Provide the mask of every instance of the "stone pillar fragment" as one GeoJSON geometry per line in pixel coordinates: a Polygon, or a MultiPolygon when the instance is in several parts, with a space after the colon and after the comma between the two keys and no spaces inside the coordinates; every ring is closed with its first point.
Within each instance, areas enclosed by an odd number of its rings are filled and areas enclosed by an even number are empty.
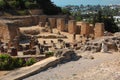
{"type": "Polygon", "coordinates": [[[52,28],[56,28],[56,19],[54,18],[50,18],[48,19],[49,21],[51,29],[52,28]]]}
{"type": "Polygon", "coordinates": [[[19,50],[19,37],[17,35],[13,41],[13,46],[17,49],[15,50],[19,50]]]}
{"type": "Polygon", "coordinates": [[[74,34],[77,33],[77,29],[76,22],[75,20],[69,20],[68,25],[68,31],[70,34],[74,34]]]}
{"type": "Polygon", "coordinates": [[[40,15],[39,18],[39,22],[42,22],[42,26],[44,27],[47,20],[47,16],[45,15],[40,15]]]}
{"type": "Polygon", "coordinates": [[[41,22],[39,22],[39,26],[41,27],[44,27],[45,25],[45,23],[41,22]]]}
{"type": "Polygon", "coordinates": [[[65,19],[64,18],[61,18],[57,19],[57,29],[60,31],[64,31],[65,29],[65,19]]]}
{"type": "Polygon", "coordinates": [[[76,40],[76,34],[73,34],[73,42],[77,41],[76,40]]]}
{"type": "Polygon", "coordinates": [[[95,38],[104,36],[104,30],[105,32],[104,27],[104,23],[96,23],[95,26],[94,30],[95,38]]]}
{"type": "Polygon", "coordinates": [[[83,22],[81,25],[81,35],[85,35],[85,36],[89,35],[90,31],[90,28],[89,23],[83,22]]]}
{"type": "Polygon", "coordinates": [[[35,45],[35,41],[34,37],[31,37],[30,42],[30,49],[34,49],[33,48],[35,45]]]}
{"type": "Polygon", "coordinates": [[[45,24],[46,29],[47,28],[49,27],[49,23],[47,21],[45,24]]]}

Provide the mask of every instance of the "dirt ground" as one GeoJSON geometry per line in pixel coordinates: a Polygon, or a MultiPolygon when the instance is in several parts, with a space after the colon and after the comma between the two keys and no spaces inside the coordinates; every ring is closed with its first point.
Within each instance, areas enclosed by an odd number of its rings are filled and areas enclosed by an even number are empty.
{"type": "MultiPolygon", "coordinates": [[[[30,26],[32,27],[27,28],[29,27],[24,27],[20,28],[21,32],[23,32],[25,30],[36,30],[36,29],[40,31],[40,35],[39,33],[38,35],[46,36],[49,35],[58,35],[58,31],[59,32],[55,27],[52,31],[54,33],[47,32],[43,32],[41,31],[43,28],[44,27],[34,26],[30,26]]],[[[64,39],[64,38],[62,39],[66,42],[72,42],[73,40],[73,34],[69,34],[68,32],[60,32],[61,35],[67,36],[68,37],[64,39]]],[[[50,43],[51,40],[52,40],[56,43],[57,43],[57,39],[59,38],[54,39],[46,39],[40,38],[38,39],[41,44],[45,39],[46,43],[50,43]]],[[[80,35],[76,35],[76,40],[79,40],[80,39],[80,35]]]]}
{"type": "Polygon", "coordinates": [[[35,75],[29,77],[23,80],[120,80],[120,53],[115,52],[105,53],[96,53],[92,54],[89,52],[84,52],[86,53],[81,53],[81,54],[83,57],[77,61],[72,61],[64,64],[58,65],[59,66],[53,68],[49,68],[48,70],[41,72],[35,75]],[[91,59],[91,56],[95,57],[93,58],[95,59],[91,59]]]}

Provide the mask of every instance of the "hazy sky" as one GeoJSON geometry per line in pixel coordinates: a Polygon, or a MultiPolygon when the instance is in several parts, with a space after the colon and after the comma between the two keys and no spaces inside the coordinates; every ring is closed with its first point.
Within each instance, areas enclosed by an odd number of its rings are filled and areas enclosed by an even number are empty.
{"type": "Polygon", "coordinates": [[[120,4],[120,0],[52,0],[50,1],[55,2],[53,3],[59,6],[62,6],[71,4],[72,5],[81,5],[79,4],[88,5],[86,4],[97,5],[98,4],[103,5],[116,4],[120,4]]]}

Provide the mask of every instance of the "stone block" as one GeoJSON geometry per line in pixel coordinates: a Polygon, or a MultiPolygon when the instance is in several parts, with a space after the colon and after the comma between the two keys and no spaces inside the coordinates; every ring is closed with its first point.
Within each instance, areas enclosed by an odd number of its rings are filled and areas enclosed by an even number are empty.
{"type": "Polygon", "coordinates": [[[51,29],[52,28],[56,28],[56,18],[50,18],[48,19],[49,21],[51,29]]]}
{"type": "Polygon", "coordinates": [[[95,25],[94,32],[95,38],[101,37],[104,36],[104,30],[105,32],[104,27],[104,23],[96,23],[95,25]]]}
{"type": "Polygon", "coordinates": [[[65,19],[64,18],[61,18],[57,19],[57,29],[60,31],[64,31],[65,29],[65,19]]]}
{"type": "Polygon", "coordinates": [[[85,35],[86,36],[90,34],[90,27],[89,23],[83,22],[81,25],[81,32],[80,30],[81,34],[81,35],[85,35]]]}
{"type": "Polygon", "coordinates": [[[68,32],[71,34],[76,34],[77,33],[77,29],[76,22],[75,20],[69,20],[68,25],[68,32]]]}

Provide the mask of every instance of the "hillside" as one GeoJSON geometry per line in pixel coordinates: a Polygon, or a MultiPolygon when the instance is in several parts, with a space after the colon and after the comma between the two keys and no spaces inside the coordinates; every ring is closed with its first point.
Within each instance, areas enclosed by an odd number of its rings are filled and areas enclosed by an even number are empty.
{"type": "Polygon", "coordinates": [[[61,8],[60,8],[55,5],[49,0],[0,0],[0,11],[2,16],[2,14],[7,15],[25,15],[29,14],[28,11],[28,10],[33,9],[42,9],[45,14],[50,15],[55,15],[60,13],[61,12],[61,8]]]}

